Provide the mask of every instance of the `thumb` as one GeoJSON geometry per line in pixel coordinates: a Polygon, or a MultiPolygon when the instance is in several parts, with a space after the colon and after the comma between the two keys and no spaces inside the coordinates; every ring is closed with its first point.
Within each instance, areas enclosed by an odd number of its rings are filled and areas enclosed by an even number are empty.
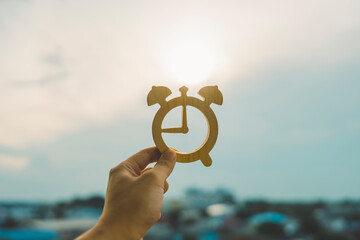
{"type": "Polygon", "coordinates": [[[153,171],[160,176],[165,180],[166,180],[171,173],[175,165],[176,159],[176,153],[172,150],[169,149],[161,155],[155,166],[154,166],[152,171],[153,171]]]}

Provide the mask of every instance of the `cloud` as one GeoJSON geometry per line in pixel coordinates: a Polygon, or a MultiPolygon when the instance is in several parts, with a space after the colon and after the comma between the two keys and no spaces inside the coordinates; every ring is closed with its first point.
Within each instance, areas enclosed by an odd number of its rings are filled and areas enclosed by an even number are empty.
{"type": "Polygon", "coordinates": [[[4,154],[0,154],[0,171],[3,170],[15,170],[17,171],[22,170],[28,166],[29,164],[29,160],[27,157],[8,155],[4,154]]]}
{"type": "Polygon", "coordinates": [[[359,15],[356,7],[357,1],[309,1],[296,2],[280,1],[240,2],[236,1],[210,2],[206,1],[173,3],[160,1],[145,1],[138,3],[113,1],[103,2],[79,1],[75,2],[61,1],[32,1],[26,2],[2,1],[0,11],[0,145],[15,148],[25,148],[54,140],[63,134],[96,125],[103,125],[121,115],[125,116],[142,104],[151,85],[165,84],[171,87],[178,85],[166,81],[170,78],[162,67],[161,52],[166,51],[168,43],[184,35],[196,33],[205,36],[224,57],[228,63],[211,81],[240,79],[244,75],[258,70],[266,63],[281,62],[287,64],[292,61],[304,67],[322,67],[336,63],[357,54],[359,47],[358,41],[359,15]]]}

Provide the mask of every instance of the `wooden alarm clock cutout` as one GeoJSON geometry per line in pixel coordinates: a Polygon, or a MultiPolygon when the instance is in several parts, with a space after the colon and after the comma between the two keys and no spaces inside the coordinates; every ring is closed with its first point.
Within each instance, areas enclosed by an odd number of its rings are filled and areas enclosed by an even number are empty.
{"type": "Polygon", "coordinates": [[[223,100],[223,96],[217,86],[208,86],[201,88],[198,93],[203,99],[203,100],[193,97],[187,95],[188,88],[184,86],[179,89],[181,96],[168,100],[165,99],[171,94],[171,90],[164,86],[153,86],[147,97],[147,102],[149,106],[159,103],[160,108],[155,115],[152,126],[152,133],[154,141],[158,149],[163,152],[169,149],[162,137],[162,133],[182,133],[184,134],[188,133],[189,129],[187,125],[187,115],[186,106],[191,106],[201,111],[207,120],[208,128],[207,137],[201,146],[192,152],[180,152],[172,148],[177,154],[177,162],[187,163],[199,160],[207,167],[212,164],[212,160],[209,154],[216,142],[218,134],[218,123],[214,112],[210,107],[211,102],[222,106],[223,100]],[[162,128],[162,123],[166,115],[173,109],[180,106],[182,107],[182,123],[180,127],[162,128]]]}

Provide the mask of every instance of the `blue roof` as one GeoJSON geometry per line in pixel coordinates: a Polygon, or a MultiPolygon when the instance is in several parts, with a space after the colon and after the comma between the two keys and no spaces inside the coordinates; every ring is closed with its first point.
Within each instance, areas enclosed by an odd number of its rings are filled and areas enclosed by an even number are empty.
{"type": "Polygon", "coordinates": [[[286,215],[280,213],[274,212],[264,212],[266,213],[261,213],[254,215],[250,218],[250,220],[252,223],[259,224],[266,222],[268,222],[280,224],[284,224],[286,220],[286,215]]]}
{"type": "Polygon", "coordinates": [[[0,239],[2,238],[12,240],[54,240],[59,238],[58,232],[50,230],[30,229],[22,228],[20,229],[9,229],[3,230],[5,229],[0,230],[0,239]]]}

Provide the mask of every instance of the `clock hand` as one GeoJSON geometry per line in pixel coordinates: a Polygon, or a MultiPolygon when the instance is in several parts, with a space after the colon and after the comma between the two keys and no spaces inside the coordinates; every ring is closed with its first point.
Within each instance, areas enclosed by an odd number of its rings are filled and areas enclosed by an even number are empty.
{"type": "Polygon", "coordinates": [[[161,132],[168,133],[184,133],[183,127],[175,127],[173,128],[167,128],[161,129],[161,132]]]}
{"type": "Polygon", "coordinates": [[[188,133],[189,129],[187,125],[187,113],[186,109],[187,101],[186,103],[187,97],[186,92],[187,94],[188,88],[184,86],[179,89],[181,93],[182,103],[182,128],[183,132],[181,133],[188,133]]]}
{"type": "Polygon", "coordinates": [[[181,93],[182,107],[182,125],[181,127],[167,128],[161,130],[162,132],[169,133],[181,133],[185,134],[188,133],[189,129],[187,125],[187,120],[186,101],[186,94],[188,90],[188,88],[184,86],[179,89],[181,93]]]}
{"type": "Polygon", "coordinates": [[[182,108],[182,125],[181,127],[167,128],[162,129],[161,131],[167,133],[181,133],[185,134],[188,133],[189,129],[187,125],[187,120],[186,105],[183,105],[182,108]]]}
{"type": "Polygon", "coordinates": [[[182,129],[184,134],[189,132],[189,129],[187,125],[187,115],[186,106],[185,103],[182,107],[182,129]]]}

